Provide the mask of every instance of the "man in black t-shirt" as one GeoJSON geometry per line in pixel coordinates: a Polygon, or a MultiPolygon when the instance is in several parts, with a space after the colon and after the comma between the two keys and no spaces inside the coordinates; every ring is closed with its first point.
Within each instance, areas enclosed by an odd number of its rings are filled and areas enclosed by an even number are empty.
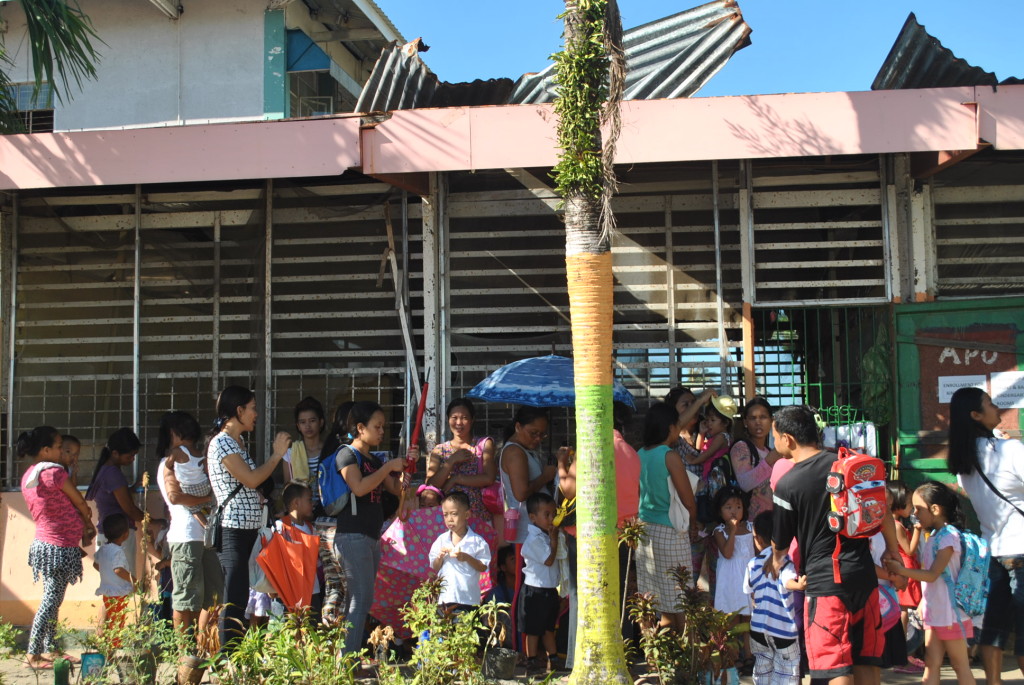
{"type": "MultiPolygon", "coordinates": [[[[830,685],[877,685],[880,681],[879,667],[884,646],[875,569],[867,538],[855,539],[839,536],[828,529],[827,516],[831,508],[831,497],[826,488],[826,480],[837,455],[820,449],[815,414],[806,406],[790,406],[775,412],[773,430],[775,448],[782,456],[793,460],[794,466],[777,484],[773,497],[774,503],[773,555],[766,560],[765,571],[776,577],[794,537],[798,544],[801,562],[800,574],[807,576],[806,601],[804,615],[804,639],[812,679],[829,679],[830,685]],[[838,536],[840,545],[840,584],[834,581],[833,560],[838,536]]],[[[886,515],[882,530],[889,555],[898,558],[898,549],[892,517],[886,515]]]]}

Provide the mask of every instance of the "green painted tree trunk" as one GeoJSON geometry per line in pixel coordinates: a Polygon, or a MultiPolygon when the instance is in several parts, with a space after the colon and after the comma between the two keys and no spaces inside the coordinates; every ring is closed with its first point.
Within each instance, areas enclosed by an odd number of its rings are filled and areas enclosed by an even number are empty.
{"type": "MultiPolygon", "coordinates": [[[[554,173],[565,209],[567,285],[572,326],[576,400],[577,490],[576,502],[578,547],[577,582],[579,604],[574,667],[569,683],[632,683],[626,665],[619,624],[616,483],[612,436],[612,370],[613,281],[610,230],[611,161],[602,142],[601,125],[610,98],[615,115],[620,83],[610,83],[610,72],[621,79],[621,26],[615,0],[565,0],[565,50],[556,56],[558,135],[562,152],[554,173]]],[[[612,139],[618,126],[615,116],[612,139]]]]}

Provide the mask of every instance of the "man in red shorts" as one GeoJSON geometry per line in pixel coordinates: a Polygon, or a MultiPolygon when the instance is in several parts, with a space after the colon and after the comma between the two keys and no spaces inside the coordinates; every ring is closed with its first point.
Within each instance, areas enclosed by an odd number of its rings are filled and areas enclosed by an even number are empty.
{"type": "MultiPolygon", "coordinates": [[[[773,555],[766,560],[766,571],[776,576],[795,536],[801,556],[800,574],[807,577],[804,623],[804,636],[811,678],[827,680],[832,685],[878,685],[884,642],[878,598],[877,580],[868,540],[840,537],[840,584],[833,581],[833,558],[837,537],[828,527],[827,516],[831,508],[830,496],[826,489],[826,479],[837,456],[820,448],[818,428],[813,411],[804,406],[788,406],[775,413],[773,428],[775,448],[783,457],[792,459],[795,466],[779,480],[774,493],[773,555]]],[[[891,516],[884,516],[883,531],[888,554],[898,559],[898,545],[891,516]]]]}

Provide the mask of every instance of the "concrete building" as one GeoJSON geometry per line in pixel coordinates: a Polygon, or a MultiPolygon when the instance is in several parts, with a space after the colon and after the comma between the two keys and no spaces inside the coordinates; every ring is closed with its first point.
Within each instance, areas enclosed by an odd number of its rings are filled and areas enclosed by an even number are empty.
{"type": "MultiPolygon", "coordinates": [[[[23,97],[23,110],[32,113],[33,131],[62,131],[277,119],[352,111],[364,83],[384,45],[405,40],[372,0],[219,0],[215,2],[188,0],[82,0],[80,6],[91,20],[99,40],[94,43],[101,56],[97,66],[97,77],[64,102],[46,88],[35,101],[23,97]]],[[[14,84],[32,84],[33,71],[26,43],[27,27],[19,3],[0,3],[0,16],[6,29],[3,38],[14,64],[8,71],[14,84]]]]}

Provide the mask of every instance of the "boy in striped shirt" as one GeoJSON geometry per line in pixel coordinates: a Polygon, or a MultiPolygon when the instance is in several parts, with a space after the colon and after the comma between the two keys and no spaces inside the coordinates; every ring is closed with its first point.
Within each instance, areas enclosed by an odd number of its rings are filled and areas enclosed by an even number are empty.
{"type": "Polygon", "coordinates": [[[744,580],[744,591],[751,596],[752,609],[750,636],[750,647],[755,659],[753,678],[755,685],[800,685],[800,648],[798,640],[798,626],[795,615],[793,591],[802,591],[806,586],[806,576],[798,576],[793,564],[787,555],[781,567],[777,581],[763,572],[766,558],[772,554],[771,543],[773,528],[773,513],[767,510],[754,519],[754,541],[758,555],[748,563],[744,580]]]}

